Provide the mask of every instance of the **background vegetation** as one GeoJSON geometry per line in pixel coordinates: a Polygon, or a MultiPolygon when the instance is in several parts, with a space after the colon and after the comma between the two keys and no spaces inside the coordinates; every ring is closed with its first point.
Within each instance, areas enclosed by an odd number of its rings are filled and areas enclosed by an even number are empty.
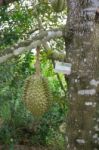
{"type": "MultiPolygon", "coordinates": [[[[30,145],[53,147],[54,150],[64,150],[65,119],[67,111],[66,93],[67,92],[63,90],[67,87],[63,74],[57,75],[54,71],[54,67],[52,61],[53,60],[49,60],[44,48],[42,46],[40,54],[41,67],[42,75],[48,78],[50,87],[52,91],[54,99],[53,104],[49,111],[45,113],[39,121],[27,110],[22,100],[23,88],[24,82],[26,78],[30,75],[35,73],[35,48],[31,52],[27,52],[0,65],[0,144],[9,145],[9,149],[12,150],[15,144],[30,145]]],[[[43,28],[48,29],[55,27],[59,27],[64,24],[63,20],[67,21],[66,20],[66,10],[60,13],[56,14],[51,6],[43,1],[38,1],[34,6],[31,2],[31,5],[22,1],[20,2],[16,2],[12,5],[1,7],[0,10],[0,54],[6,48],[17,42],[20,39],[26,39],[33,30],[38,32],[39,27],[38,23],[39,17],[41,21],[43,28]]],[[[54,51],[64,51],[64,39],[57,39],[49,41],[50,48],[54,51]]]]}

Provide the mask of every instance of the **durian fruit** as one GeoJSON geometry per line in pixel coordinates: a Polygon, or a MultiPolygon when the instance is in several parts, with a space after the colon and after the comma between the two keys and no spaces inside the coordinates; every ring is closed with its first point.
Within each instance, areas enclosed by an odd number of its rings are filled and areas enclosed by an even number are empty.
{"type": "Polygon", "coordinates": [[[27,78],[25,82],[24,89],[24,94],[23,99],[25,103],[27,108],[33,115],[34,116],[39,117],[43,115],[46,111],[48,111],[49,108],[51,104],[52,100],[52,95],[49,89],[48,83],[47,79],[43,77],[40,74],[39,77],[36,73],[35,75],[32,75],[27,78]]]}
{"type": "Polygon", "coordinates": [[[52,51],[48,52],[48,54],[47,54],[49,59],[59,60],[60,61],[64,61],[66,56],[66,54],[57,52],[58,51],[54,51],[50,50],[52,51]]]}
{"type": "Polygon", "coordinates": [[[65,5],[65,0],[50,0],[51,3],[54,11],[58,13],[59,12],[63,11],[66,6],[65,5]]]}
{"type": "Polygon", "coordinates": [[[36,69],[36,73],[35,74],[28,77],[25,82],[24,86],[24,90],[23,99],[25,103],[27,108],[33,115],[33,116],[38,117],[42,116],[46,111],[48,111],[49,108],[51,104],[52,100],[52,96],[51,92],[49,88],[48,81],[46,78],[42,77],[40,69],[40,62],[39,57],[40,51],[40,47],[37,47],[36,51],[37,51],[36,59],[36,63],[35,65],[36,69]]]}

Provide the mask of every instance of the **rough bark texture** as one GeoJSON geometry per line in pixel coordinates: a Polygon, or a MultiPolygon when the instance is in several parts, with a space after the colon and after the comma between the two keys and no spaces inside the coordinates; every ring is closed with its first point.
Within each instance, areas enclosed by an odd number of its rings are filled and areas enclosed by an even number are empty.
{"type": "Polygon", "coordinates": [[[68,62],[72,64],[72,72],[68,79],[68,87],[69,105],[69,109],[67,121],[67,138],[68,142],[67,146],[67,150],[98,150],[99,148],[99,19],[98,9],[99,5],[99,0],[68,0],[68,12],[67,27],[68,33],[66,38],[65,36],[66,42],[67,62],[68,62]]]}

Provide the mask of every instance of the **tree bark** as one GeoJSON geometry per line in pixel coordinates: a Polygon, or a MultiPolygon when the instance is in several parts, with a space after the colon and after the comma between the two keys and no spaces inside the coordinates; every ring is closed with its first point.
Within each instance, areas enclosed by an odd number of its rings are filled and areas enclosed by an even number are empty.
{"type": "Polygon", "coordinates": [[[66,132],[67,146],[67,150],[98,150],[99,148],[99,93],[99,13],[98,15],[99,0],[68,0],[67,4],[68,6],[68,16],[67,21],[66,30],[68,30],[68,34],[65,37],[67,58],[66,61],[72,64],[72,72],[70,76],[68,78],[68,88],[69,110],[67,120],[67,128],[66,132]]]}

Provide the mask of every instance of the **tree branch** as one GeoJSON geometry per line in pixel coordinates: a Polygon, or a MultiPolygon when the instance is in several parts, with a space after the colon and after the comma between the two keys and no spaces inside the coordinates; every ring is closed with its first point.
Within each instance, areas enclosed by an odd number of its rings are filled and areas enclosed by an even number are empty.
{"type": "MultiPolygon", "coordinates": [[[[66,93],[66,91],[60,77],[58,73],[56,73],[58,81],[59,81],[61,88],[64,92],[65,95],[66,93]]],[[[47,42],[43,42],[43,45],[47,53],[50,49],[51,49],[48,44],[47,42]]],[[[55,60],[52,54],[50,58],[52,61],[53,67],[55,67],[55,63],[54,60],[55,60]]],[[[53,54],[55,53],[54,51],[53,54]]],[[[63,60],[62,58],[61,60],[63,60]]],[[[65,56],[65,55],[64,54],[64,56],[65,56]]]]}
{"type": "Polygon", "coordinates": [[[29,38],[23,41],[18,41],[18,43],[13,45],[11,48],[8,48],[4,50],[3,51],[0,55],[0,63],[2,63],[6,61],[10,58],[17,56],[25,52],[25,51],[29,51],[36,47],[41,45],[44,41],[46,42],[51,40],[52,39],[58,38],[63,36],[63,29],[52,29],[54,30],[44,31],[43,31],[36,35],[34,34],[35,33],[31,34],[29,38]]]}

